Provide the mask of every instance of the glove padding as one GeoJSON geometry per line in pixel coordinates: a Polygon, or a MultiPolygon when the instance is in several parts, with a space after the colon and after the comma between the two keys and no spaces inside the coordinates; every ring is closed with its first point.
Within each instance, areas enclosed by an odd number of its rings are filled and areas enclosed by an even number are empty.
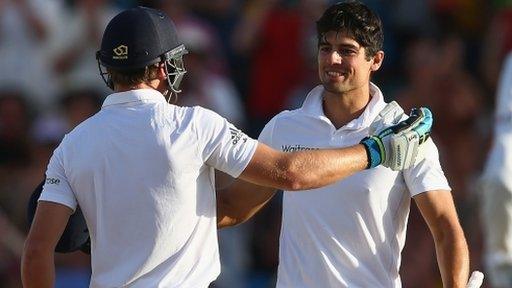
{"type": "MultiPolygon", "coordinates": [[[[82,213],[78,206],[75,213],[70,216],[68,223],[55,249],[55,252],[64,253],[68,253],[80,250],[86,254],[90,254],[90,239],[88,229],[82,213]]],[[[45,181],[44,179],[36,188],[33,192],[30,198],[27,209],[27,217],[30,225],[32,224],[37,206],[37,202],[43,189],[45,181]]]]}
{"type": "Polygon", "coordinates": [[[369,135],[374,135],[380,133],[377,131],[381,131],[391,126],[398,124],[406,115],[404,111],[396,101],[392,101],[385,106],[379,113],[375,119],[374,119],[369,128],[369,135]]]}
{"type": "Polygon", "coordinates": [[[420,144],[424,143],[429,137],[433,121],[432,114],[428,108],[413,109],[409,117],[405,121],[398,122],[403,116],[403,111],[397,103],[393,101],[382,110],[370,127],[370,136],[363,139],[361,142],[366,148],[369,160],[368,168],[373,168],[380,164],[393,170],[397,171],[409,168],[418,160],[423,159],[423,153],[419,153],[420,148],[420,144]],[[383,128],[391,124],[395,125],[383,128]]]}

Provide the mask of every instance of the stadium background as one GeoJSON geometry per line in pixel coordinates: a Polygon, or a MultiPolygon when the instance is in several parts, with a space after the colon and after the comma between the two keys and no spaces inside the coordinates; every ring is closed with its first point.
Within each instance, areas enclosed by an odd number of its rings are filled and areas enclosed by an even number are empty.
{"type": "MultiPolygon", "coordinates": [[[[141,1],[119,0],[0,0],[0,287],[20,287],[20,254],[27,229],[25,205],[33,188],[41,181],[50,155],[65,133],[98,110],[108,91],[98,74],[94,53],[98,48],[102,32],[110,18],[121,10],[138,4],[163,9],[175,20],[182,39],[191,53],[184,58],[188,71],[179,100],[181,105],[202,105],[218,112],[254,137],[271,117],[280,111],[297,107],[310,89],[317,83],[315,21],[330,2],[326,0],[193,0],[141,1]]],[[[471,269],[483,269],[481,224],[479,220],[479,195],[478,180],[491,140],[495,90],[504,56],[512,49],[512,0],[369,0],[364,2],[380,14],[385,27],[385,62],[373,79],[382,89],[387,100],[397,100],[407,111],[411,106],[428,105],[435,114],[433,136],[440,148],[441,160],[451,185],[471,251],[471,269]]],[[[280,197],[276,197],[268,207],[247,224],[219,232],[223,271],[215,287],[273,287],[277,262],[278,237],[280,224],[280,197]]],[[[432,238],[417,209],[412,204],[407,240],[402,261],[403,287],[441,287],[432,238]]],[[[89,257],[78,252],[57,257],[57,287],[88,287],[89,257]]]]}

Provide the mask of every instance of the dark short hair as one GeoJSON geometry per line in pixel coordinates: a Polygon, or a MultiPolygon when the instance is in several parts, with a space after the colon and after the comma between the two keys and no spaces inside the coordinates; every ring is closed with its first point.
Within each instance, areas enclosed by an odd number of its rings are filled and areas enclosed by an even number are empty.
{"type": "Polygon", "coordinates": [[[316,23],[317,29],[318,45],[320,45],[324,39],[326,33],[331,31],[342,32],[346,33],[352,37],[362,46],[366,49],[366,57],[368,58],[373,56],[382,49],[384,37],[383,33],[382,22],[377,14],[364,4],[358,1],[345,1],[334,4],[327,9],[316,23]]]}
{"type": "Polygon", "coordinates": [[[107,68],[107,70],[113,83],[119,85],[128,86],[132,86],[137,85],[141,83],[146,83],[152,80],[156,79],[158,71],[158,66],[154,65],[150,65],[143,68],[136,69],[130,70],[124,71],[126,70],[118,70],[110,68],[107,68]]]}

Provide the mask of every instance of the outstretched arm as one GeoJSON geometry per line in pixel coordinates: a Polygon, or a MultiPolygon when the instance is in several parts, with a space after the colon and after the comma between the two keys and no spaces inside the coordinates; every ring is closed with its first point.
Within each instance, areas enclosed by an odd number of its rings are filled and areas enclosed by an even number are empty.
{"type": "Polygon", "coordinates": [[[226,188],[217,190],[217,222],[218,228],[236,225],[245,222],[261,209],[275,194],[276,188],[291,191],[310,189],[327,185],[366,168],[368,163],[365,149],[363,145],[357,145],[353,147],[329,150],[322,150],[287,153],[275,150],[264,144],[259,143],[256,152],[245,170],[235,182],[226,188]],[[265,187],[260,185],[270,186],[265,187]]]}
{"type": "Polygon", "coordinates": [[[239,180],[229,188],[218,192],[218,226],[223,227],[237,224],[247,220],[266,204],[274,194],[276,188],[289,191],[306,190],[320,187],[331,184],[362,170],[382,164],[395,170],[401,170],[414,163],[419,145],[427,138],[432,124],[432,116],[428,109],[415,109],[408,119],[399,123],[395,126],[385,128],[376,134],[364,139],[361,144],[339,149],[314,150],[286,153],[275,150],[260,142],[251,160],[239,178],[251,183],[245,183],[239,180]],[[260,186],[274,187],[266,188],[260,186]]]}
{"type": "Polygon", "coordinates": [[[469,252],[464,233],[460,225],[451,193],[445,190],[435,190],[426,192],[415,196],[414,199],[433,236],[435,244],[438,264],[441,274],[443,283],[443,287],[466,287],[466,283],[469,275],[469,252]]]}
{"type": "Polygon", "coordinates": [[[255,153],[248,165],[239,177],[244,180],[258,185],[291,191],[311,189],[327,185],[346,177],[354,173],[365,169],[368,164],[368,159],[366,150],[361,144],[345,148],[322,150],[314,150],[289,153],[282,152],[275,150],[264,144],[259,143],[255,153]]]}
{"type": "Polygon", "coordinates": [[[412,109],[410,117],[393,126],[385,128],[373,135],[362,140],[360,144],[345,148],[303,151],[290,153],[286,153],[275,150],[264,144],[259,143],[251,160],[239,177],[244,180],[256,184],[290,191],[312,189],[331,184],[354,173],[368,168],[372,168],[382,164],[395,170],[401,170],[407,168],[415,162],[419,145],[427,139],[430,133],[433,118],[431,112],[426,108],[412,109]]]}
{"type": "Polygon", "coordinates": [[[275,194],[276,188],[291,191],[310,189],[327,185],[366,168],[368,164],[366,150],[362,144],[347,148],[286,153],[275,150],[264,144],[259,143],[256,152],[245,170],[233,184],[224,189],[217,189],[217,222],[218,228],[236,225],[245,222],[261,209],[275,194]]]}

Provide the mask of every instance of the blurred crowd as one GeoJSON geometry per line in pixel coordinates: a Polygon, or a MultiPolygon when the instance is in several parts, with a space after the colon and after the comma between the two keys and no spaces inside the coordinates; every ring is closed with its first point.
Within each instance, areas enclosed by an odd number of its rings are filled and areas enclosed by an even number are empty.
{"type": "MultiPolygon", "coordinates": [[[[212,109],[255,137],[270,118],[282,110],[297,108],[311,88],[317,84],[315,22],[332,1],[324,0],[109,0],[0,0],[0,287],[20,287],[20,254],[28,227],[25,207],[31,192],[43,178],[46,166],[53,150],[67,132],[100,109],[102,101],[109,92],[99,75],[95,57],[105,25],[120,10],[138,5],[160,8],[168,13],[177,25],[180,36],[190,53],[185,56],[186,73],[178,103],[182,105],[199,105],[212,109]]],[[[508,52],[512,50],[512,0],[368,0],[364,2],[381,15],[385,29],[385,64],[372,80],[381,87],[388,101],[397,100],[406,111],[415,106],[429,106],[435,115],[433,137],[440,150],[441,162],[452,187],[457,206],[470,248],[472,269],[484,270],[483,237],[479,206],[481,191],[478,182],[491,143],[496,89],[502,64],[508,52]]],[[[219,233],[222,265],[222,273],[214,287],[273,287],[278,259],[278,239],[280,227],[280,197],[278,196],[251,221],[238,227],[223,230],[219,233]]],[[[405,287],[441,287],[432,238],[417,209],[412,204],[406,246],[403,253],[401,275],[405,287]]],[[[57,287],[88,287],[89,257],[80,252],[57,256],[57,287]]]]}

